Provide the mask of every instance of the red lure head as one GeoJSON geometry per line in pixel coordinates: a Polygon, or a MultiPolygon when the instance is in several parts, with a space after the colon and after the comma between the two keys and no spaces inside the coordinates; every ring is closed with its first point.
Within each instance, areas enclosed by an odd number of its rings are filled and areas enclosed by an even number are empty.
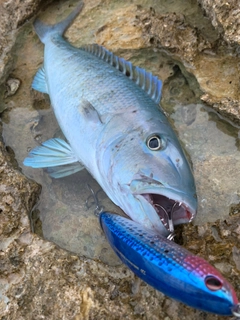
{"type": "Polygon", "coordinates": [[[229,310],[229,315],[232,314],[240,316],[240,308],[237,296],[235,291],[230,283],[222,276],[220,272],[207,262],[207,261],[200,257],[192,255],[188,255],[190,256],[186,256],[183,262],[183,266],[190,272],[189,275],[190,278],[198,278],[201,283],[202,290],[207,292],[205,293],[209,295],[216,296],[219,300],[218,308],[221,309],[221,304],[220,302],[222,299],[224,308],[228,306],[229,310]]]}

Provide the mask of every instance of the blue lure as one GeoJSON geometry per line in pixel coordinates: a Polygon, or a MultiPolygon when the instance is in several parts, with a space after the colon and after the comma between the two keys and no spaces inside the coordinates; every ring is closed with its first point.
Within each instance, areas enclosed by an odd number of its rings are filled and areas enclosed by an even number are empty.
{"type": "Polygon", "coordinates": [[[99,215],[100,223],[108,241],[115,252],[124,264],[128,266],[137,276],[156,289],[170,297],[180,301],[194,308],[221,315],[231,315],[240,316],[240,306],[235,292],[233,288],[219,272],[205,260],[192,254],[187,250],[157,233],[152,230],[147,229],[138,223],[120,216],[108,212],[104,212],[99,215]]]}

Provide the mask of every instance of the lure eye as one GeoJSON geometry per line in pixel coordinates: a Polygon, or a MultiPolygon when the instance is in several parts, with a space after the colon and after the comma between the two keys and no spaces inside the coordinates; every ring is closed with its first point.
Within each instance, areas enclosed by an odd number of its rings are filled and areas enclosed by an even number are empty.
{"type": "Polygon", "coordinates": [[[157,135],[153,135],[147,138],[147,146],[150,150],[155,151],[160,150],[162,147],[162,143],[161,138],[157,135]]]}
{"type": "Polygon", "coordinates": [[[205,283],[208,289],[212,291],[216,291],[221,289],[222,287],[222,282],[217,278],[213,276],[207,276],[205,279],[205,283]]]}

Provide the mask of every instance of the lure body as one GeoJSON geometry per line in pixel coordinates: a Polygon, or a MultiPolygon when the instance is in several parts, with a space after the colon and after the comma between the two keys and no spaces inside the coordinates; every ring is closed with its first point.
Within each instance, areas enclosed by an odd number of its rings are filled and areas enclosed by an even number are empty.
{"type": "Polygon", "coordinates": [[[192,307],[217,314],[222,315],[232,315],[234,310],[239,308],[236,294],[232,286],[223,277],[218,271],[205,260],[192,254],[187,250],[173,242],[153,231],[145,228],[138,223],[117,215],[107,212],[102,212],[99,217],[100,223],[108,241],[115,252],[125,265],[126,265],[140,278],[158,290],[170,297],[180,301],[192,307]]]}

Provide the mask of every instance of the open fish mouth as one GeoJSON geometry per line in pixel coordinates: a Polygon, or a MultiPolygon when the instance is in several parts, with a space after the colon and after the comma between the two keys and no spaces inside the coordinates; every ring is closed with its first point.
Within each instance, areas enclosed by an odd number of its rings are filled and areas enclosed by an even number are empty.
{"type": "Polygon", "coordinates": [[[161,234],[166,236],[174,232],[174,226],[179,224],[188,223],[192,221],[196,214],[197,204],[197,198],[194,192],[185,193],[175,189],[164,186],[163,184],[155,180],[147,178],[132,180],[130,187],[131,192],[140,202],[146,214],[146,219],[150,220],[154,228],[158,230],[161,234]]]}
{"type": "Polygon", "coordinates": [[[154,209],[159,217],[162,223],[167,230],[172,233],[174,230],[174,226],[179,224],[191,222],[194,217],[194,215],[190,210],[185,203],[175,200],[168,198],[168,197],[161,194],[145,193],[140,195],[145,198],[154,209]]]}

